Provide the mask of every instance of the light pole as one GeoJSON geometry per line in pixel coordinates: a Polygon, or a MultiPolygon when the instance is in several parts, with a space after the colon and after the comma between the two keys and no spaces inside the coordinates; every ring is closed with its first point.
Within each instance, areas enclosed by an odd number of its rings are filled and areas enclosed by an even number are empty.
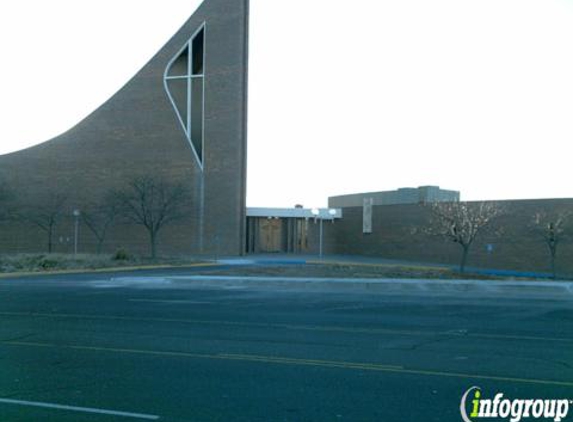
{"type": "Polygon", "coordinates": [[[318,208],[314,208],[309,211],[314,216],[314,220],[315,224],[317,218],[320,222],[319,223],[318,246],[318,255],[321,260],[323,256],[323,236],[324,232],[322,226],[322,221],[324,220],[323,211],[327,211],[328,213],[328,219],[334,223],[334,219],[336,216],[336,209],[330,208],[328,210],[322,210],[318,208]]]}
{"type": "MultiPolygon", "coordinates": [[[[316,208],[311,209],[311,213],[314,217],[316,222],[317,217],[319,220],[319,259],[323,259],[323,222],[324,218],[320,209],[316,208]]],[[[333,222],[336,215],[336,209],[328,209],[328,218],[333,222]]]]}
{"type": "Polygon", "coordinates": [[[73,213],[74,219],[75,217],[74,230],[74,256],[78,255],[77,254],[78,248],[78,240],[79,224],[79,220],[80,212],[78,209],[74,209],[73,213]]]}
{"type": "Polygon", "coordinates": [[[320,211],[318,208],[314,208],[310,210],[312,214],[315,218],[315,223],[317,218],[319,219],[319,259],[322,259],[323,255],[323,222],[321,217],[320,219],[320,211]]]}

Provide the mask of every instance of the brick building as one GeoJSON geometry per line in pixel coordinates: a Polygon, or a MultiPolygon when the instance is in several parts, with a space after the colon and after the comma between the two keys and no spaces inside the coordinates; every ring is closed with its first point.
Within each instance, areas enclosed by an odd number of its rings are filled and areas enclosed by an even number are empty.
{"type": "MultiPolygon", "coordinates": [[[[47,209],[61,198],[65,200],[58,223],[54,228],[54,252],[73,252],[74,210],[81,211],[103,199],[108,191],[122,187],[135,176],[148,175],[184,184],[192,194],[183,219],[160,233],[159,254],[186,254],[234,255],[275,252],[313,254],[323,245],[326,254],[366,255],[407,260],[456,264],[461,254],[457,245],[424,235],[421,228],[428,224],[429,212],[424,203],[436,201],[459,201],[459,192],[443,190],[433,186],[400,189],[396,191],[355,194],[330,198],[329,204],[336,212],[304,210],[245,209],[248,34],[249,0],[205,0],[196,12],[150,61],[108,101],[67,132],[40,145],[0,157],[0,178],[15,192],[14,207],[17,211],[47,209]],[[321,226],[322,214],[327,222],[321,226]],[[318,234],[323,230],[323,242],[318,234]]],[[[505,201],[507,212],[498,224],[505,230],[502,237],[479,237],[470,254],[468,266],[539,271],[548,271],[547,247],[530,228],[531,218],[539,211],[552,213],[573,210],[573,199],[505,201]]],[[[0,224],[0,252],[46,252],[46,234],[34,224],[20,219],[0,224]]],[[[112,252],[121,246],[134,253],[147,254],[149,245],[145,231],[126,221],[116,221],[103,243],[104,251],[112,252]]],[[[570,238],[560,246],[558,264],[562,270],[573,273],[573,244],[570,238]]],[[[97,240],[82,224],[78,247],[80,252],[96,252],[97,240]]]]}
{"type": "MultiPolygon", "coordinates": [[[[248,32],[249,0],[206,0],[180,29],[150,61],[122,88],[104,104],[67,132],[40,145],[0,157],[0,178],[15,191],[15,209],[45,209],[57,198],[65,198],[62,215],[55,230],[54,251],[69,252],[73,223],[72,213],[100,200],[111,189],[123,186],[135,177],[150,176],[184,184],[191,194],[185,219],[161,232],[160,253],[203,253],[242,254],[244,250],[245,226],[246,144],[248,32]]],[[[0,249],[7,252],[45,251],[45,233],[21,219],[18,223],[3,224],[0,231],[0,249]]],[[[122,246],[136,253],[145,253],[148,247],[144,231],[125,222],[114,226],[105,242],[105,250],[110,251],[122,246]]],[[[87,230],[81,229],[79,251],[94,252],[96,241],[87,230]]]]}

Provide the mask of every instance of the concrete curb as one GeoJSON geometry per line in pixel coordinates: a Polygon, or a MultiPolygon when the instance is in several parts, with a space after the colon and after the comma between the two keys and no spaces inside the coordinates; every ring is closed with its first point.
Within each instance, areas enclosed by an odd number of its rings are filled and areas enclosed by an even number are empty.
{"type": "Polygon", "coordinates": [[[258,289],[283,290],[326,291],[377,293],[385,293],[450,294],[503,295],[544,295],[555,296],[565,299],[573,299],[573,282],[527,281],[459,280],[396,279],[362,279],[328,278],[276,277],[258,277],[192,275],[188,276],[144,277],[120,277],[110,280],[116,285],[137,285],[148,287],[155,285],[169,285],[179,288],[190,287],[258,289]]]}

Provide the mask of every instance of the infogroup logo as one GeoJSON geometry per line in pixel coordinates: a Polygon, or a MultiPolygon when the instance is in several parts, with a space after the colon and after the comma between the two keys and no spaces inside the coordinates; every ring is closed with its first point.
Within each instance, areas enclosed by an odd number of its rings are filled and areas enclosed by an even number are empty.
{"type": "Polygon", "coordinates": [[[464,422],[474,422],[480,419],[488,418],[509,419],[510,422],[518,422],[524,419],[551,419],[555,422],[558,422],[566,418],[569,411],[569,408],[573,401],[568,399],[512,399],[504,398],[504,394],[500,392],[493,395],[493,399],[487,399],[482,397],[481,387],[473,386],[463,394],[460,405],[460,412],[464,422]]]}

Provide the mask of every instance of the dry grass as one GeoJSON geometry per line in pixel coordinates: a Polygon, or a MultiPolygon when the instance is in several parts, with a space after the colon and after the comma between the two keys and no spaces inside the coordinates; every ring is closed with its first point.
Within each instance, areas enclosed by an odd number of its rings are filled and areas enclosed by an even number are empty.
{"type": "MultiPolygon", "coordinates": [[[[217,275],[250,276],[309,277],[340,278],[363,278],[438,279],[514,279],[514,277],[477,274],[468,273],[462,274],[449,268],[443,267],[396,265],[373,265],[320,263],[310,263],[306,265],[258,265],[221,267],[212,269],[204,268],[203,273],[217,275]]],[[[79,254],[75,256],[71,254],[22,254],[0,255],[0,273],[15,273],[61,271],[76,271],[128,267],[140,267],[158,265],[184,266],[205,262],[193,257],[164,257],[153,260],[131,255],[120,249],[116,254],[79,254]]]]}
{"type": "Polygon", "coordinates": [[[112,255],[104,254],[80,254],[76,255],[66,254],[20,254],[0,255],[0,273],[41,272],[50,271],[96,269],[137,266],[154,265],[182,265],[195,263],[199,261],[192,258],[179,257],[181,258],[158,258],[154,260],[131,255],[118,251],[118,253],[112,255]]]}
{"type": "Polygon", "coordinates": [[[345,278],[382,278],[435,279],[501,279],[505,277],[498,277],[468,273],[462,274],[448,268],[399,265],[372,265],[332,264],[326,263],[325,264],[262,266],[249,266],[243,267],[239,266],[220,269],[209,270],[208,274],[221,275],[248,276],[267,276],[345,278]]]}

